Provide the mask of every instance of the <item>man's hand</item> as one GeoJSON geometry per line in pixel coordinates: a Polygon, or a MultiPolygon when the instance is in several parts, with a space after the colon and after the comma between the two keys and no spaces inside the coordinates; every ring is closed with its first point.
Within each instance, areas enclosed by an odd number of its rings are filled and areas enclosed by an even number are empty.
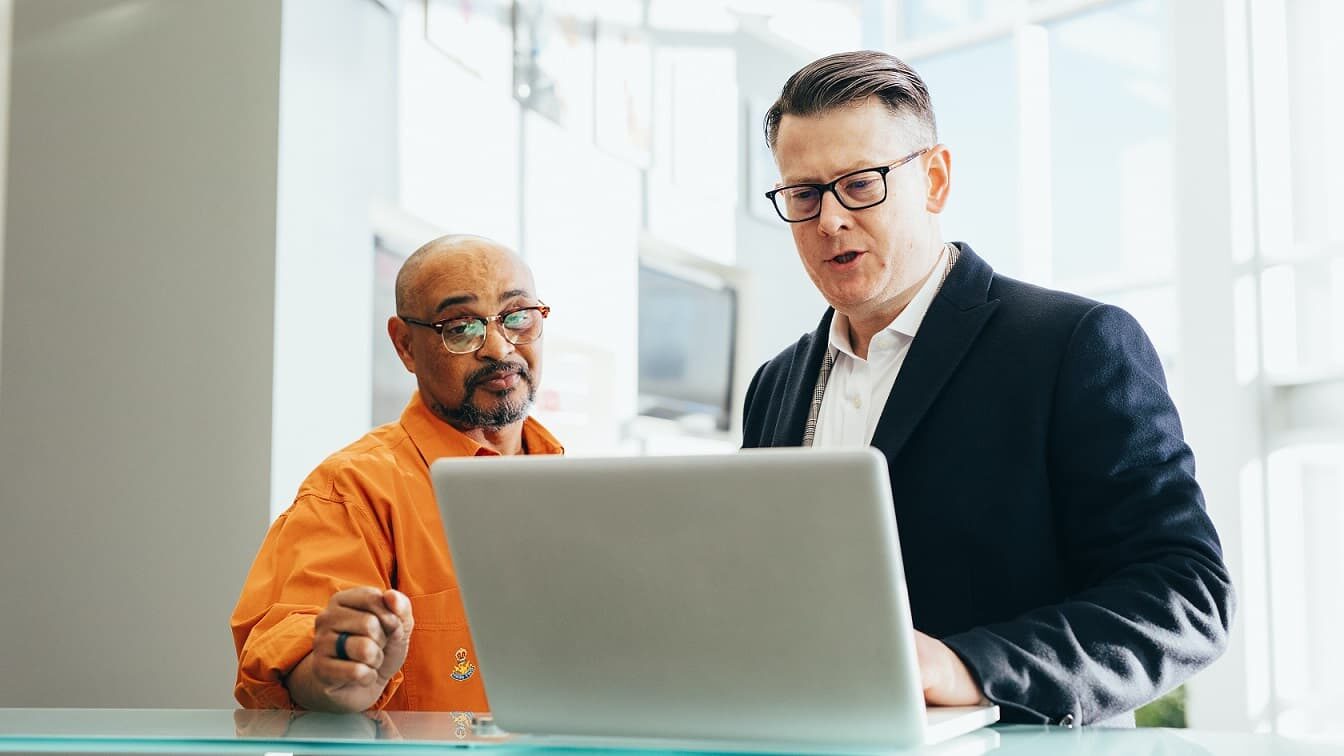
{"type": "Polygon", "coordinates": [[[985,700],[974,679],[960,657],[941,641],[916,630],[915,635],[917,657],[920,670],[922,687],[926,704],[937,706],[953,706],[976,705],[985,700]]]}
{"type": "Polygon", "coordinates": [[[316,618],[312,652],[299,663],[287,678],[286,685],[296,704],[308,710],[336,712],[354,712],[366,710],[379,698],[390,679],[401,667],[405,660],[414,623],[409,599],[399,591],[360,586],[333,594],[327,607],[316,618]],[[339,657],[337,645],[341,633],[347,634],[344,645],[345,660],[339,657]]]}

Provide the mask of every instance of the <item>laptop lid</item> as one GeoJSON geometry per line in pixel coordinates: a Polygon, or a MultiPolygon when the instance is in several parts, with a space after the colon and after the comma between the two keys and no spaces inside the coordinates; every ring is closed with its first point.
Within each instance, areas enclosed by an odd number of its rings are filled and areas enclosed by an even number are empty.
{"type": "Polygon", "coordinates": [[[714,456],[619,458],[506,457],[442,459],[431,466],[434,485],[495,722],[516,733],[893,747],[925,742],[927,727],[885,459],[874,450],[767,449],[714,456]]]}

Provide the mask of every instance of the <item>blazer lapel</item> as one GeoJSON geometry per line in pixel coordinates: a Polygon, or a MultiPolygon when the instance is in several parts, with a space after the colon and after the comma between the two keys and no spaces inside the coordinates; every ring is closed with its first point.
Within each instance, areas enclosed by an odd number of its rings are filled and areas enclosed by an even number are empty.
{"type": "Polygon", "coordinates": [[[994,270],[964,243],[957,243],[962,254],[925,316],[897,377],[876,428],[872,443],[892,457],[899,453],[998,306],[998,300],[988,300],[988,291],[994,270]]]}
{"type": "Polygon", "coordinates": [[[815,387],[825,353],[829,345],[829,333],[834,310],[828,307],[817,329],[803,347],[795,352],[795,361],[790,367],[785,389],[782,395],[786,403],[781,409],[771,446],[801,446],[803,439],[803,434],[815,387]]]}

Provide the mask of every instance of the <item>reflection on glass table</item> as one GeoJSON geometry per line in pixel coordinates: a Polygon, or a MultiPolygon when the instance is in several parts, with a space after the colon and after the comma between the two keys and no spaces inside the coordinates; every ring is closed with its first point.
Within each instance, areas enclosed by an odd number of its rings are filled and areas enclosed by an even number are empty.
{"type": "MultiPolygon", "coordinates": [[[[710,743],[506,735],[492,726],[487,719],[462,712],[384,712],[344,715],[267,710],[235,710],[0,709],[0,753],[238,753],[261,754],[439,753],[480,749],[495,754],[550,751],[574,753],[732,752],[747,753],[771,752],[769,743],[710,743]]],[[[1344,743],[1296,741],[1276,736],[1159,729],[1060,728],[1016,725],[988,728],[935,746],[902,753],[968,756],[972,754],[1091,755],[1169,754],[1249,756],[1263,754],[1309,755],[1339,754],[1344,743]]]]}

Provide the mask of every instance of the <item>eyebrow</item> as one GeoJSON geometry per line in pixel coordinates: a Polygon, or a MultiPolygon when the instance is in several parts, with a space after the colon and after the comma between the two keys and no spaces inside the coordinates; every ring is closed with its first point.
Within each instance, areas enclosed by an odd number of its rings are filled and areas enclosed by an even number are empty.
{"type": "MultiPolygon", "coordinates": [[[[458,305],[472,303],[478,301],[478,296],[469,293],[447,297],[441,301],[435,311],[436,314],[440,313],[447,308],[458,305]]],[[[506,300],[521,297],[529,297],[531,293],[523,289],[513,289],[502,293],[500,298],[506,300]]]]}
{"type": "MultiPolygon", "coordinates": [[[[854,172],[871,168],[878,167],[882,163],[876,163],[861,161],[833,174],[837,178],[854,172]]],[[[801,184],[826,184],[830,181],[808,176],[796,179],[781,180],[780,188],[801,184]]]]}
{"type": "Polygon", "coordinates": [[[477,297],[473,294],[462,294],[448,297],[441,301],[435,311],[437,314],[450,307],[457,305],[469,303],[477,301],[477,297]]]}

